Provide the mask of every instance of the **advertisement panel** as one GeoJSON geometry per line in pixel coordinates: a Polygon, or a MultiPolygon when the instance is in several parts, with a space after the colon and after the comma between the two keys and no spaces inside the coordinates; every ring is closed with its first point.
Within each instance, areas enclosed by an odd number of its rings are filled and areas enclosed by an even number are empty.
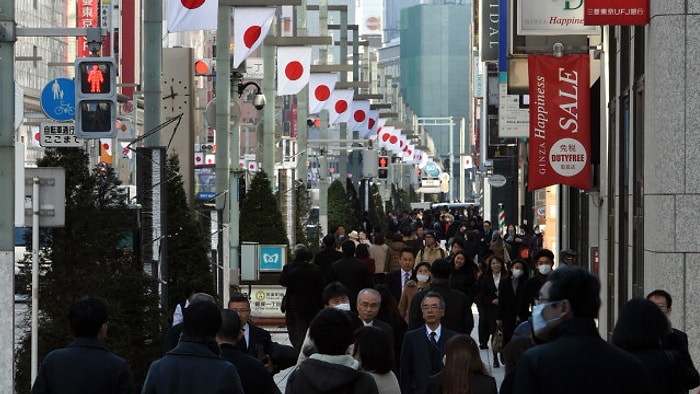
{"type": "Polygon", "coordinates": [[[591,188],[591,162],[589,57],[587,53],[580,55],[569,55],[559,58],[552,55],[528,55],[530,101],[530,136],[528,182],[528,190],[531,191],[555,184],[562,184],[586,190],[591,188]]]}
{"type": "Polygon", "coordinates": [[[595,26],[588,26],[584,25],[584,0],[517,0],[517,34],[522,35],[588,35],[599,34],[599,27],[595,26]]]}
{"type": "Polygon", "coordinates": [[[585,9],[584,14],[584,25],[618,25],[622,26],[641,25],[645,25],[649,23],[649,0],[586,0],[584,5],[585,9]]]}
{"type": "MultiPolygon", "coordinates": [[[[77,2],[77,15],[76,17],[77,27],[81,28],[94,27],[99,27],[98,18],[99,14],[98,9],[98,0],[81,0],[77,2]]],[[[87,44],[87,40],[85,36],[80,36],[76,39],[78,43],[77,48],[77,57],[88,57],[91,55],[87,44]]]]}

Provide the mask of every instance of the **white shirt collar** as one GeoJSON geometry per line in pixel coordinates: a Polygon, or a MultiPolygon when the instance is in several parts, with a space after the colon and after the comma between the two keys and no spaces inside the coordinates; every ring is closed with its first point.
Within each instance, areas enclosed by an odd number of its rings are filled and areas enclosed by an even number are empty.
{"type": "Polygon", "coordinates": [[[441,324],[434,330],[433,330],[429,327],[426,325],[425,324],[427,338],[430,339],[430,333],[434,331],[436,333],[436,337],[435,338],[436,342],[439,341],[439,340],[441,336],[441,324]]]}

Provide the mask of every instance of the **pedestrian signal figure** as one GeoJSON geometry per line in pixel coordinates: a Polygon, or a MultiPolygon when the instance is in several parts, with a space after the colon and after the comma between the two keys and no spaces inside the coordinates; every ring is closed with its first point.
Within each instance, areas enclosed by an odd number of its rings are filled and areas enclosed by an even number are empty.
{"type": "Polygon", "coordinates": [[[89,70],[87,80],[90,84],[90,88],[92,93],[102,93],[100,86],[103,81],[104,83],[104,76],[102,72],[96,64],[89,70]]]}

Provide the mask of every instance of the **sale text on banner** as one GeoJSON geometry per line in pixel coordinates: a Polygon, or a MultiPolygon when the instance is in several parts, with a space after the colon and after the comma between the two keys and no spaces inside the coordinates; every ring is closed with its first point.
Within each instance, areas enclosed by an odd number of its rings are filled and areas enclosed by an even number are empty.
{"type": "Polygon", "coordinates": [[[530,104],[530,133],[528,187],[529,192],[554,184],[562,184],[581,189],[591,189],[590,112],[589,55],[567,55],[560,58],[550,55],[528,55],[530,104]]]}

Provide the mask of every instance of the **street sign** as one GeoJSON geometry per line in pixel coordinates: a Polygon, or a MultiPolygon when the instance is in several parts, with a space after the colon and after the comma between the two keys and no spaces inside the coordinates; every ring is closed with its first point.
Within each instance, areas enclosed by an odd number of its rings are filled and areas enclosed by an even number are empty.
{"type": "Polygon", "coordinates": [[[440,175],[441,171],[437,165],[433,162],[429,162],[424,166],[423,170],[425,173],[431,177],[436,177],[440,175]]]}
{"type": "Polygon", "coordinates": [[[506,180],[505,176],[504,176],[500,174],[495,174],[490,177],[490,182],[491,186],[498,188],[503,186],[505,185],[507,180],[506,180]]]}
{"type": "Polygon", "coordinates": [[[287,245],[260,245],[259,250],[259,267],[260,271],[266,271],[281,272],[286,260],[286,255],[287,245]]]}
{"type": "Polygon", "coordinates": [[[32,198],[40,198],[39,211],[39,215],[40,227],[63,227],[65,224],[65,169],[53,167],[42,167],[40,168],[25,168],[25,186],[24,190],[25,206],[25,226],[31,226],[33,213],[32,206],[32,198]],[[33,177],[40,178],[40,196],[33,196],[33,177]]]}
{"type": "Polygon", "coordinates": [[[55,78],[47,83],[43,89],[40,100],[42,109],[48,117],[57,121],[68,121],[73,119],[75,114],[75,84],[73,80],[66,78],[55,78]]]}
{"type": "Polygon", "coordinates": [[[84,143],[83,139],[77,137],[75,133],[75,127],[74,122],[59,123],[57,122],[41,123],[40,132],[40,139],[39,144],[43,147],[82,147],[84,143]]]}

